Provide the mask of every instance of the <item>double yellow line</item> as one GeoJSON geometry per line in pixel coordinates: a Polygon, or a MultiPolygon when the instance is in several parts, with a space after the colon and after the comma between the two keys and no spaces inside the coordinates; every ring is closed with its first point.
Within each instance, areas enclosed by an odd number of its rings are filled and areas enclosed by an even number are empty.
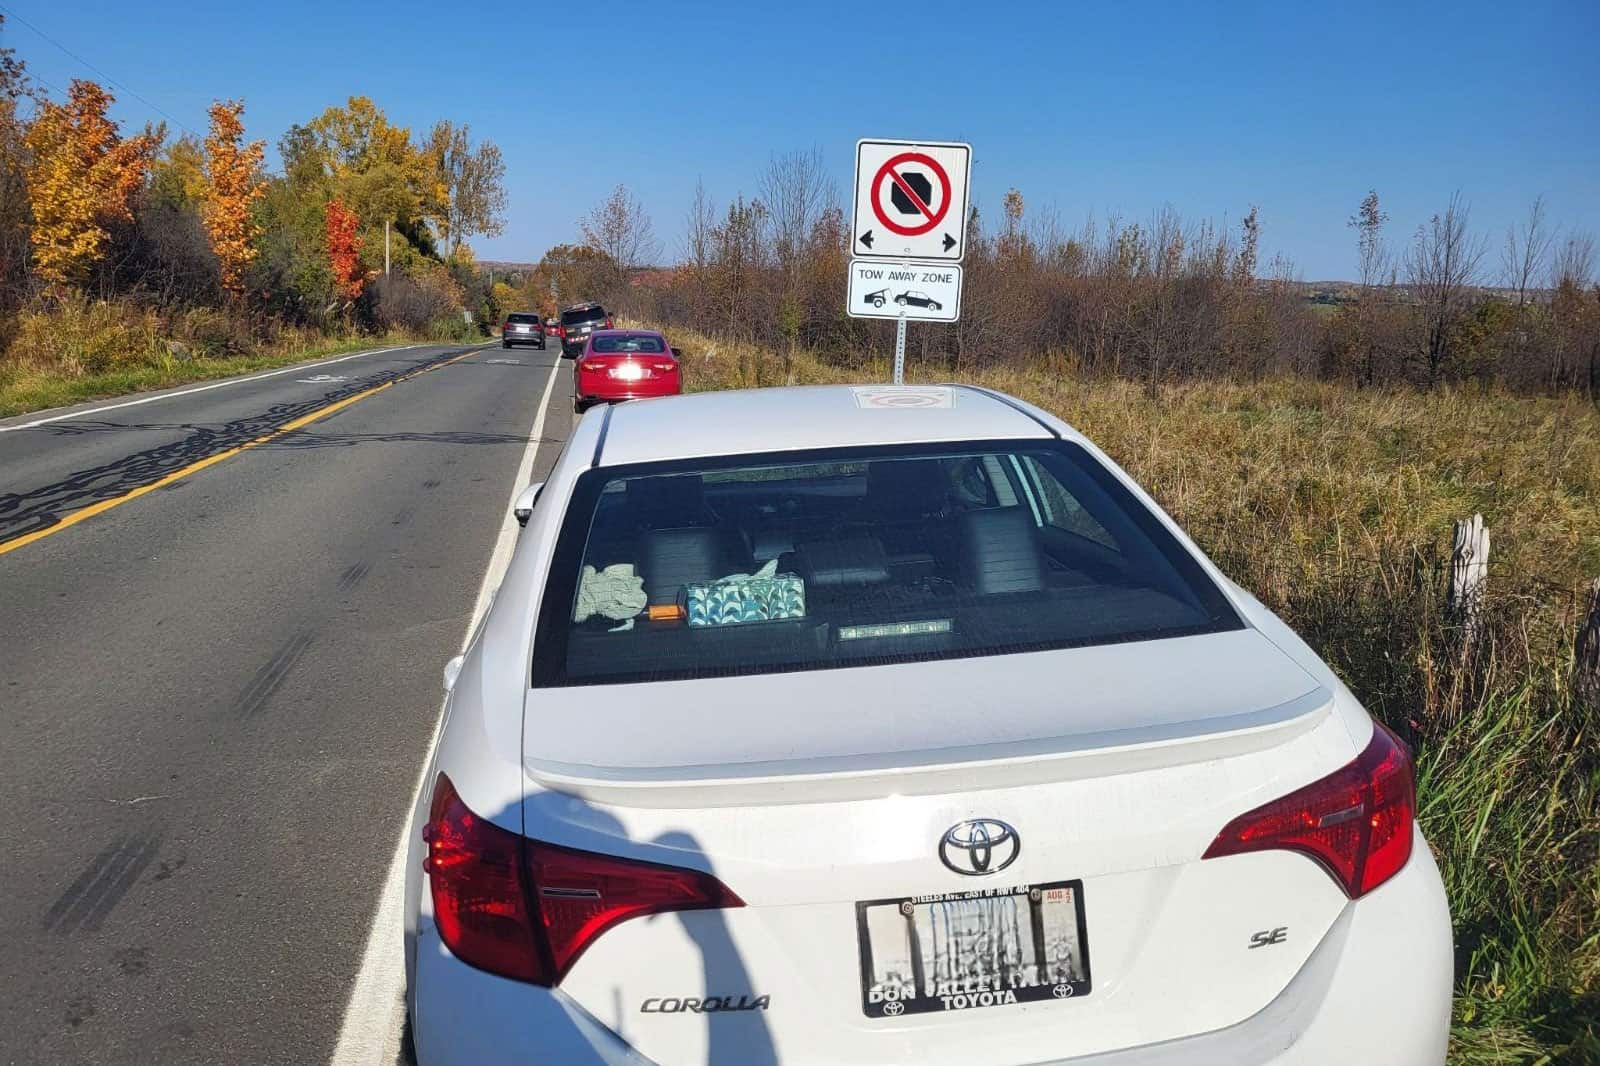
{"type": "Polygon", "coordinates": [[[329,404],[290,421],[262,436],[197,461],[119,496],[100,501],[64,516],[51,525],[0,544],[0,556],[42,539],[221,462],[242,452],[304,427],[384,390],[430,371],[455,363],[479,352],[480,347],[451,358],[428,365],[329,404]]]}

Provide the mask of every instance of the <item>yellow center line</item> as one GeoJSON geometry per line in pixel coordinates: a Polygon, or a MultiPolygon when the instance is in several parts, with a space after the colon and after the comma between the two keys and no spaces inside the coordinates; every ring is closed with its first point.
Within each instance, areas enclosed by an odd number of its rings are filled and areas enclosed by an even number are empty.
{"type": "Polygon", "coordinates": [[[0,544],[0,556],[44,538],[141,496],[175,482],[245,451],[308,425],[370,396],[424,373],[453,364],[485,349],[476,348],[458,356],[411,371],[396,378],[329,404],[288,422],[268,433],[242,444],[204,458],[118,496],[100,501],[64,516],[51,525],[0,544]]]}

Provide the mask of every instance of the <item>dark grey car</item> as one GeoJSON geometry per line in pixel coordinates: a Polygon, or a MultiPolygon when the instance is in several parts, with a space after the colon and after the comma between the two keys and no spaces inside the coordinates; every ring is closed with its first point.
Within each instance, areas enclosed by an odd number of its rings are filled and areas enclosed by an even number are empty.
{"type": "Polygon", "coordinates": [[[560,320],[563,357],[575,358],[582,353],[590,334],[596,330],[612,328],[612,316],[598,303],[583,303],[563,309],[560,320]]]}

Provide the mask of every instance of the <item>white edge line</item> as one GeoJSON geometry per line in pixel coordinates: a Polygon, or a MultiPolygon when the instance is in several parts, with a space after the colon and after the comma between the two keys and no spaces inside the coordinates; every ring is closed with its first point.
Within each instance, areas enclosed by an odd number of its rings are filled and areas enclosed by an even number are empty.
{"type": "MultiPolygon", "coordinates": [[[[404,947],[403,943],[405,878],[412,817],[436,748],[443,720],[443,704],[407,808],[405,824],[387,872],[358,971],[346,1006],[337,1042],[329,1066],[390,1066],[398,1060],[404,1021],[404,947]]],[[[461,646],[464,652],[505,572],[521,530],[511,513],[511,506],[530,480],[543,435],[544,425],[562,361],[555,361],[514,480],[505,515],[461,646]]]]}
{"type": "Polygon", "coordinates": [[[278,369],[241,377],[235,377],[173,392],[164,392],[135,399],[79,411],[74,411],[13,425],[0,425],[0,433],[33,428],[65,420],[86,417],[101,413],[168,399],[181,397],[228,386],[245,383],[293,372],[303,372],[357,358],[420,347],[435,347],[440,345],[416,344],[369,350],[309,363],[302,363],[278,369]]]}

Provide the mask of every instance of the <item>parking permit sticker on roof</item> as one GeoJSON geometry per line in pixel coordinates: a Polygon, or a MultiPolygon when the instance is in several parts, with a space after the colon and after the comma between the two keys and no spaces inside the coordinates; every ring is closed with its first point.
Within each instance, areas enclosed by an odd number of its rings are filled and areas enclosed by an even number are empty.
{"type": "Polygon", "coordinates": [[[852,388],[857,406],[861,408],[894,409],[917,408],[954,408],[954,389],[942,386],[857,386],[852,388]]]}

